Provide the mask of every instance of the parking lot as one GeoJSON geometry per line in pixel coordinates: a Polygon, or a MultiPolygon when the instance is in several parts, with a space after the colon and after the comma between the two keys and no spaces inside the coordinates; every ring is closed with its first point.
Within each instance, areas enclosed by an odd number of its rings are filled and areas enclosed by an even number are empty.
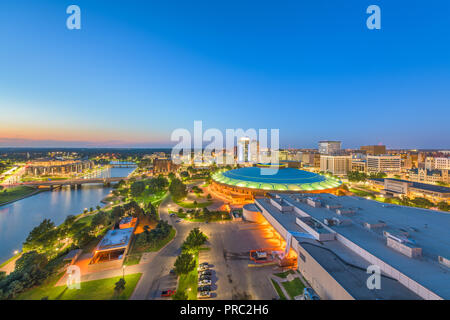
{"type": "Polygon", "coordinates": [[[212,275],[212,299],[233,299],[237,300],[246,299],[269,299],[276,298],[277,295],[268,279],[271,274],[280,270],[277,266],[266,266],[250,267],[249,251],[254,249],[275,247],[279,243],[263,226],[251,223],[241,222],[233,222],[221,224],[210,224],[200,229],[208,235],[210,250],[199,252],[199,263],[208,262],[213,270],[212,275]]]}

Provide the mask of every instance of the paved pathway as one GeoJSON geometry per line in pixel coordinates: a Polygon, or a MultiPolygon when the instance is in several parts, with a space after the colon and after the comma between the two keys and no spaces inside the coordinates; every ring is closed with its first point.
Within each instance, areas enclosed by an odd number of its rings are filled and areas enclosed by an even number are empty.
{"type": "Polygon", "coordinates": [[[20,255],[13,259],[4,266],[0,268],[0,272],[6,272],[7,275],[12,272],[14,271],[15,267],[15,262],[19,259],[21,255],[20,255]]]}

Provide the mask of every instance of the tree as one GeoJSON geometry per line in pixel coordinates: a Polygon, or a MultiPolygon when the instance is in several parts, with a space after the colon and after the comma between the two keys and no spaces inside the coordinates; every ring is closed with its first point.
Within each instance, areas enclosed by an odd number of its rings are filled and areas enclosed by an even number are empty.
{"type": "Polygon", "coordinates": [[[208,237],[202,232],[200,230],[197,226],[196,228],[192,229],[181,247],[185,250],[195,250],[197,249],[207,241],[208,237]]]}
{"type": "Polygon", "coordinates": [[[123,179],[121,180],[117,183],[116,187],[119,188],[123,187],[126,183],[123,179]]]}
{"type": "Polygon", "coordinates": [[[446,201],[442,201],[437,204],[439,209],[439,210],[446,211],[450,211],[450,206],[446,201]]]}
{"type": "Polygon", "coordinates": [[[181,177],[184,178],[189,178],[190,174],[189,176],[189,172],[185,171],[182,171],[180,174],[181,177]]]}
{"type": "Polygon", "coordinates": [[[95,226],[96,230],[96,233],[98,233],[101,228],[105,226],[109,223],[109,218],[107,214],[103,212],[98,212],[100,213],[95,214],[91,222],[91,226],[95,226]]]}
{"type": "Polygon", "coordinates": [[[124,291],[125,290],[126,280],[125,282],[124,278],[120,278],[115,284],[115,286],[114,290],[116,294],[117,295],[124,291]]]}
{"type": "Polygon", "coordinates": [[[172,180],[169,187],[169,190],[172,195],[173,199],[176,201],[181,199],[182,198],[186,197],[187,193],[187,191],[186,187],[181,181],[181,180],[175,178],[175,179],[172,180]]]}
{"type": "Polygon", "coordinates": [[[171,181],[176,178],[175,174],[172,172],[171,171],[168,175],[169,180],[171,181]]]}
{"type": "Polygon", "coordinates": [[[128,203],[127,203],[123,206],[124,210],[124,213],[127,215],[131,215],[137,217],[138,217],[145,213],[144,212],[142,208],[138,205],[136,201],[132,201],[128,203]]]}
{"type": "Polygon", "coordinates": [[[112,220],[116,223],[117,222],[124,216],[125,212],[124,208],[121,206],[117,206],[112,210],[111,215],[112,220]]]}
{"type": "Polygon", "coordinates": [[[347,177],[349,181],[359,182],[360,181],[364,181],[367,179],[367,175],[363,172],[353,171],[351,171],[347,173],[347,177]]]}
{"type": "Polygon", "coordinates": [[[52,251],[56,242],[58,237],[58,231],[53,222],[49,219],[44,219],[39,226],[35,227],[30,233],[23,244],[23,248],[24,252],[33,250],[40,253],[52,251]]]}
{"type": "Polygon", "coordinates": [[[45,255],[43,254],[39,254],[39,253],[35,251],[31,251],[29,252],[25,252],[16,262],[14,271],[22,272],[24,271],[28,271],[32,268],[37,268],[42,269],[47,265],[48,261],[45,255]]]}
{"type": "Polygon", "coordinates": [[[179,275],[186,274],[194,270],[196,263],[191,254],[187,253],[181,253],[177,258],[174,264],[174,269],[176,274],[179,275]]]}
{"type": "Polygon", "coordinates": [[[143,227],[146,238],[146,241],[149,242],[150,242],[150,227],[147,225],[146,225],[143,227]]]}
{"type": "Polygon", "coordinates": [[[74,234],[72,238],[76,246],[81,247],[85,246],[93,240],[95,239],[96,227],[92,225],[93,226],[86,226],[74,234]]]}
{"type": "Polygon", "coordinates": [[[410,201],[414,204],[414,205],[419,207],[428,208],[434,205],[434,203],[427,199],[422,197],[417,197],[410,201]]]}
{"type": "Polygon", "coordinates": [[[213,199],[212,198],[212,197],[209,193],[207,196],[208,201],[209,200],[213,199]]]}
{"type": "Polygon", "coordinates": [[[172,297],[173,300],[188,300],[188,296],[186,292],[184,291],[177,291],[172,297]]]}
{"type": "Polygon", "coordinates": [[[76,216],[72,215],[68,215],[65,219],[64,224],[66,226],[69,228],[73,225],[76,220],[76,216]]]}
{"type": "Polygon", "coordinates": [[[151,219],[156,220],[157,220],[157,211],[154,205],[150,202],[149,203],[147,207],[149,210],[149,214],[151,219]]]}
{"type": "Polygon", "coordinates": [[[387,174],[383,172],[379,172],[375,173],[371,173],[369,176],[370,179],[381,179],[387,177],[387,174]]]}
{"type": "Polygon", "coordinates": [[[146,187],[145,183],[141,181],[137,181],[132,184],[130,188],[130,192],[132,197],[137,197],[141,195],[145,189],[146,187]]]}

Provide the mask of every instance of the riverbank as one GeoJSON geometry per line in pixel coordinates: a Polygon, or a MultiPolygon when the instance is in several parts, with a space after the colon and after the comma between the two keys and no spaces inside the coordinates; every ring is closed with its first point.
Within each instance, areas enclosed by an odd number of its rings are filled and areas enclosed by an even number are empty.
{"type": "MultiPolygon", "coordinates": [[[[50,219],[57,225],[61,224],[68,215],[78,215],[83,213],[87,209],[94,208],[98,205],[103,206],[101,201],[107,197],[112,189],[102,185],[88,184],[80,188],[58,188],[57,192],[43,192],[49,189],[27,189],[21,188],[22,194],[15,193],[15,198],[10,198],[3,197],[3,201],[0,205],[0,244],[0,263],[1,263],[11,258],[13,252],[21,249],[23,242],[31,231],[44,219],[50,219]],[[23,192],[26,190],[30,192],[23,192]]],[[[132,168],[111,168],[102,172],[105,177],[127,177],[136,169],[132,168]]],[[[30,187],[28,186],[17,186],[20,187],[30,187]]],[[[13,195],[8,192],[8,196],[13,195]]]]}
{"type": "Polygon", "coordinates": [[[19,186],[0,191],[0,207],[31,196],[46,190],[35,189],[37,188],[26,186],[19,186]]]}

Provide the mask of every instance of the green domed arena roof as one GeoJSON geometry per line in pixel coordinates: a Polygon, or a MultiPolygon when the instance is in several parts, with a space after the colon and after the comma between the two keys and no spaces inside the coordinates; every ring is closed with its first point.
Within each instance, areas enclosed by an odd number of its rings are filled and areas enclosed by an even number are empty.
{"type": "Polygon", "coordinates": [[[274,175],[272,169],[254,167],[247,167],[228,171],[215,173],[212,177],[214,181],[232,186],[275,191],[310,191],[330,189],[338,187],[342,184],[340,180],[306,171],[292,168],[287,168],[279,169],[274,175]]]}

